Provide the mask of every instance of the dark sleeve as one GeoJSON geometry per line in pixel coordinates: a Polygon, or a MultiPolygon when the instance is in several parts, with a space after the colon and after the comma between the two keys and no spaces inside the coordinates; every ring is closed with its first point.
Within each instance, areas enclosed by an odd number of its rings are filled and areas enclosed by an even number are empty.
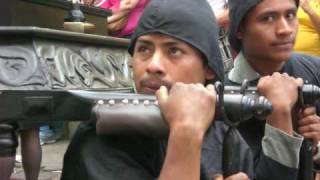
{"type": "Polygon", "coordinates": [[[300,153],[301,146],[303,141],[303,137],[297,134],[291,136],[271,126],[266,124],[264,137],[262,139],[262,150],[259,155],[259,159],[257,159],[256,174],[256,179],[260,180],[261,179],[280,179],[284,180],[297,179],[299,163],[300,153]]]}
{"type": "Polygon", "coordinates": [[[261,153],[260,157],[257,161],[256,164],[257,164],[255,172],[256,172],[255,177],[254,179],[259,180],[293,180],[297,179],[298,175],[298,169],[296,168],[290,168],[279,163],[266,156],[262,153],[261,153]]]}
{"type": "Polygon", "coordinates": [[[62,176],[61,180],[116,180],[128,180],[155,179],[159,173],[161,165],[161,154],[158,141],[147,139],[143,137],[123,136],[97,136],[95,133],[94,128],[90,130],[80,127],[74,136],[70,144],[64,157],[62,176]]]}

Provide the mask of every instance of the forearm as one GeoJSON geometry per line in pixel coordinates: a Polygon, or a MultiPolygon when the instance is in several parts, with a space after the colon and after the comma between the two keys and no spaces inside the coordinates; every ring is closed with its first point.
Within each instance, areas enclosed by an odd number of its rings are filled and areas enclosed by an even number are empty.
{"type": "Polygon", "coordinates": [[[291,111],[288,107],[287,109],[285,106],[283,107],[274,108],[274,109],[270,116],[268,116],[267,121],[267,123],[271,126],[280,130],[292,136],[293,134],[292,118],[291,111]]]}
{"type": "Polygon", "coordinates": [[[196,180],[200,179],[200,170],[201,148],[203,138],[201,134],[200,136],[194,135],[197,133],[191,133],[179,131],[174,131],[170,133],[168,145],[165,161],[160,174],[159,180],[164,180],[189,179],[196,180]]]}
{"type": "Polygon", "coordinates": [[[108,23],[112,23],[112,22],[116,21],[124,16],[128,15],[137,5],[139,2],[139,0],[122,0],[120,6],[120,7],[117,11],[113,12],[113,15],[109,17],[108,18],[108,23]]]}
{"type": "Polygon", "coordinates": [[[319,35],[320,33],[320,17],[316,12],[314,9],[310,8],[310,9],[304,11],[308,14],[308,15],[317,32],[319,35]]]}

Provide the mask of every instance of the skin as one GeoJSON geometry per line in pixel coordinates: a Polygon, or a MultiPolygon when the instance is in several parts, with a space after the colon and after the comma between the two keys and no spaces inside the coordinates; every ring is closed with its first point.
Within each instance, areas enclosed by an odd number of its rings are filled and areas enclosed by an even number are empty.
{"type": "MultiPolygon", "coordinates": [[[[135,46],[133,58],[133,78],[138,92],[145,94],[156,94],[159,103],[160,109],[169,126],[170,130],[166,157],[160,175],[159,179],[200,179],[200,166],[201,148],[205,132],[213,121],[215,110],[216,95],[213,85],[204,86],[205,81],[215,78],[215,73],[204,64],[201,54],[195,49],[183,42],[168,36],[159,34],[148,34],[138,38],[135,46]]],[[[232,176],[239,179],[243,179],[243,173],[232,176]]]]}
{"type": "Polygon", "coordinates": [[[315,146],[320,140],[320,130],[319,132],[320,126],[320,117],[316,115],[316,108],[314,107],[309,107],[305,109],[300,113],[299,124],[299,130],[298,128],[299,133],[303,135],[304,137],[309,139],[313,139],[315,146]]]}

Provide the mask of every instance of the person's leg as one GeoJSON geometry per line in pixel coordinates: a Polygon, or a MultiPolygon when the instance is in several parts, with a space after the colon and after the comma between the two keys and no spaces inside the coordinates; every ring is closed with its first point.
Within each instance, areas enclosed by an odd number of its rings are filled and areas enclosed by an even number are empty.
{"type": "Polygon", "coordinates": [[[1,179],[6,180],[10,180],[10,178],[14,168],[15,156],[9,156],[7,157],[0,157],[0,175],[1,179]]]}
{"type": "Polygon", "coordinates": [[[14,125],[8,124],[0,124],[0,179],[6,180],[10,180],[10,178],[14,168],[15,159],[16,149],[18,145],[18,140],[15,131],[16,127],[14,125]]]}
{"type": "Polygon", "coordinates": [[[22,162],[26,177],[26,180],[37,180],[38,178],[40,169],[42,154],[39,137],[39,128],[37,127],[38,128],[34,128],[23,130],[21,132],[21,148],[22,162]]]}

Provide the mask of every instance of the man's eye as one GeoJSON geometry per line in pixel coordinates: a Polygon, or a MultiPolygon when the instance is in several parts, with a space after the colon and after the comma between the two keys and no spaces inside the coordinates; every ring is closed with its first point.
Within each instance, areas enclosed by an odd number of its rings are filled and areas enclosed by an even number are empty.
{"type": "Polygon", "coordinates": [[[142,46],[141,46],[137,48],[137,52],[142,53],[149,53],[150,51],[150,49],[146,47],[142,46]]]}
{"type": "Polygon", "coordinates": [[[269,15],[264,17],[261,19],[265,22],[273,22],[275,20],[275,16],[271,15],[269,15]]]}
{"type": "Polygon", "coordinates": [[[287,18],[290,19],[295,19],[296,17],[296,12],[290,12],[287,14],[287,18]]]}
{"type": "Polygon", "coordinates": [[[177,56],[182,54],[182,50],[178,48],[174,47],[170,48],[169,51],[170,55],[172,55],[177,56]]]}

